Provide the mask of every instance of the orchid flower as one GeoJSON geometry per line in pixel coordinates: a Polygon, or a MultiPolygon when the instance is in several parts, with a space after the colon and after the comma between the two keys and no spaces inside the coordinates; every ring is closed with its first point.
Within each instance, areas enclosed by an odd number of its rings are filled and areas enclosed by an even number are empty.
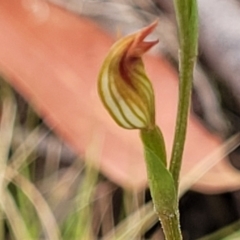
{"type": "Polygon", "coordinates": [[[141,57],[145,52],[158,43],[158,40],[148,42],[143,40],[154,30],[157,24],[156,20],[150,25],[136,33],[127,36],[117,41],[111,48],[102,66],[99,76],[98,88],[99,94],[104,104],[108,111],[114,119],[121,127],[129,129],[152,129],[155,125],[155,109],[153,88],[146,74],[141,57]]]}

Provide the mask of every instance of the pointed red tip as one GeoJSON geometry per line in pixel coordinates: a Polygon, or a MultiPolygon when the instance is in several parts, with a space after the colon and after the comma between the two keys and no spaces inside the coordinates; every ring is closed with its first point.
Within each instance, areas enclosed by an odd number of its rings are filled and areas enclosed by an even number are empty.
{"type": "Polygon", "coordinates": [[[127,52],[126,58],[137,57],[139,57],[146,52],[160,41],[158,40],[148,41],[144,41],[144,40],[156,27],[158,23],[158,20],[156,20],[148,26],[142,29],[137,33],[136,34],[132,43],[127,52]]]}
{"type": "Polygon", "coordinates": [[[150,34],[155,29],[158,24],[158,20],[156,20],[153,22],[152,23],[141,30],[140,30],[138,34],[139,36],[139,40],[142,40],[140,41],[144,40],[144,38],[150,34]]]}

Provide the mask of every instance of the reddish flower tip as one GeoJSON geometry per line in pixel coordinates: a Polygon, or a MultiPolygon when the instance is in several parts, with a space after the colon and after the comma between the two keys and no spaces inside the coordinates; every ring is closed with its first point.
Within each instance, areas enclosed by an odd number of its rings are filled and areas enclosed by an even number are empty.
{"type": "Polygon", "coordinates": [[[137,33],[136,34],[134,40],[128,50],[126,56],[126,58],[139,57],[140,57],[151,48],[159,42],[159,40],[148,41],[144,41],[144,40],[149,34],[153,32],[153,31],[156,27],[158,23],[158,20],[155,21],[146,27],[142,29],[137,33]]]}

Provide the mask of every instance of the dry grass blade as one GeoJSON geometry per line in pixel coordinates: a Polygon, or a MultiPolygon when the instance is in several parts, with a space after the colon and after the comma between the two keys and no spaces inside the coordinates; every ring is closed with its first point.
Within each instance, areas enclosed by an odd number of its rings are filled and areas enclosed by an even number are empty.
{"type": "Polygon", "coordinates": [[[16,105],[11,95],[11,93],[8,87],[7,87],[3,84],[1,91],[2,96],[5,96],[4,100],[2,104],[2,111],[0,127],[0,197],[0,202],[1,206],[0,213],[0,239],[4,239],[4,213],[2,212],[4,208],[5,204],[4,199],[5,190],[4,185],[4,178],[6,166],[8,159],[13,133],[15,119],[16,113],[16,105]]]}
{"type": "Polygon", "coordinates": [[[26,195],[35,208],[38,215],[44,228],[47,238],[51,240],[57,240],[61,239],[60,234],[56,220],[52,212],[47,203],[38,190],[30,181],[10,167],[7,167],[5,176],[7,180],[7,181],[12,180],[12,181],[16,186],[20,188],[22,192],[26,195]]]}
{"type": "Polygon", "coordinates": [[[12,98],[10,97],[4,100],[2,108],[1,122],[0,127],[0,165],[1,165],[0,169],[3,169],[4,165],[5,165],[9,155],[9,151],[11,144],[13,134],[14,124],[16,112],[16,106],[12,98]]]}
{"type": "MultiPolygon", "coordinates": [[[[0,180],[1,192],[1,196],[0,201],[2,210],[6,215],[7,219],[14,234],[17,239],[26,239],[26,240],[30,239],[29,235],[24,222],[12,197],[9,192],[4,186],[4,177],[10,149],[11,145],[14,127],[15,118],[16,114],[16,105],[12,97],[9,89],[5,86],[3,86],[4,95],[6,95],[3,102],[2,107],[2,112],[0,130],[0,166],[1,176],[0,180]]],[[[4,234],[3,230],[1,234],[4,234]]]]}
{"type": "Polygon", "coordinates": [[[10,223],[10,227],[13,233],[16,240],[31,240],[31,238],[29,235],[29,233],[25,223],[12,196],[9,192],[9,190],[5,189],[4,196],[4,200],[2,206],[3,210],[6,215],[8,222],[10,223]]]}
{"type": "Polygon", "coordinates": [[[85,157],[87,161],[84,180],[81,189],[76,197],[76,202],[78,210],[82,212],[77,218],[77,222],[76,226],[75,235],[76,237],[80,236],[84,239],[94,239],[93,234],[91,223],[93,219],[93,209],[89,203],[91,202],[94,196],[98,179],[99,174],[98,169],[95,165],[95,168],[93,164],[94,159],[99,159],[98,156],[100,155],[102,148],[102,134],[96,134],[93,138],[86,152],[85,157]]]}
{"type": "MultiPolygon", "coordinates": [[[[14,169],[17,170],[24,164],[26,164],[26,158],[29,157],[30,154],[34,152],[39,143],[44,140],[44,139],[48,134],[50,132],[45,132],[41,134],[39,134],[40,128],[41,130],[41,125],[37,127],[26,137],[25,135],[21,140],[22,142],[19,147],[15,150],[13,154],[9,160],[10,164],[9,166],[14,169]]],[[[21,134],[23,133],[16,129],[16,135],[23,135],[21,134]]]]}
{"type": "MultiPolygon", "coordinates": [[[[51,201],[51,197],[55,202],[57,198],[59,201],[63,201],[65,199],[69,198],[68,194],[67,193],[72,191],[70,187],[77,183],[77,178],[78,180],[80,174],[82,174],[82,168],[80,168],[78,160],[75,160],[75,161],[68,169],[64,171],[62,175],[55,181],[57,177],[53,174],[49,177],[45,178],[39,183],[38,184],[41,188],[41,192],[44,194],[49,194],[49,192],[51,192],[49,196],[50,201],[51,201]],[[50,185],[52,186],[50,188],[49,186],[49,182],[53,181],[55,183],[50,185]]],[[[57,203],[56,201],[55,204],[57,203]]]]}
{"type": "Polygon", "coordinates": [[[141,234],[143,234],[152,226],[158,221],[157,217],[154,211],[153,210],[153,206],[151,202],[147,204],[146,204],[137,211],[129,216],[126,220],[121,222],[115,229],[102,238],[102,240],[110,240],[115,239],[120,240],[131,239],[135,239],[135,237],[141,234]],[[131,223],[131,228],[128,227],[129,223],[130,221],[131,223]],[[141,216],[141,218],[138,217],[141,216]]]}
{"type": "Polygon", "coordinates": [[[195,166],[190,172],[181,178],[180,185],[180,196],[181,196],[188,190],[206,173],[219,162],[230,153],[240,145],[240,133],[237,133],[231,137],[226,141],[219,147],[205,158],[203,159],[197,164],[195,166]],[[220,154],[221,158],[218,157],[220,154]]]}

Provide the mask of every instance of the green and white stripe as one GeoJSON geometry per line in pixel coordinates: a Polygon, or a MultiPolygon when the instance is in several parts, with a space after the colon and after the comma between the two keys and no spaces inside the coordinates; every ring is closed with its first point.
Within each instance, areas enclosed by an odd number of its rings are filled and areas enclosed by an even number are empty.
{"type": "MultiPolygon", "coordinates": [[[[111,115],[120,126],[129,129],[140,129],[152,127],[154,124],[155,113],[154,112],[154,96],[152,86],[145,73],[144,67],[140,57],[133,62],[128,66],[126,68],[128,79],[124,79],[120,71],[120,63],[126,52],[126,49],[131,43],[133,36],[129,36],[117,42],[111,49],[103,64],[99,77],[98,88],[99,94],[105,106],[111,115]],[[131,82],[129,85],[129,79],[131,82]]],[[[125,64],[128,64],[127,59],[125,64]]]]}

